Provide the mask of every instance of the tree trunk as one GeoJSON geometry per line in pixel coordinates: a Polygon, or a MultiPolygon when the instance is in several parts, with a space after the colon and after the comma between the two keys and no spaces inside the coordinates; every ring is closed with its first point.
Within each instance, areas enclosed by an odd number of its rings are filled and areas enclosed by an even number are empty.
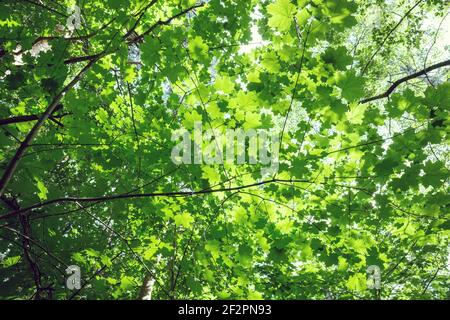
{"type": "MultiPolygon", "coordinates": [[[[144,279],[140,291],[138,300],[151,300],[152,298],[152,294],[154,287],[155,282],[155,278],[149,273],[148,272],[144,279]]],[[[159,254],[154,265],[157,265],[160,261],[161,257],[159,254]]],[[[154,271],[157,268],[153,268],[154,271]]],[[[153,270],[152,272],[154,274],[155,274],[153,270]]]]}

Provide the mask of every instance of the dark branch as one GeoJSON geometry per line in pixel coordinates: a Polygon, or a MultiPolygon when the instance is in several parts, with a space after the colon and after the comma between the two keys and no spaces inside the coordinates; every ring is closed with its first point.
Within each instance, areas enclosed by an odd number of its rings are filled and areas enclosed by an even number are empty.
{"type": "Polygon", "coordinates": [[[444,61],[428,67],[422,70],[402,78],[394,82],[388,89],[388,90],[381,94],[368,98],[362,100],[359,102],[363,104],[372,101],[389,97],[390,94],[401,84],[410,80],[426,74],[431,71],[442,67],[450,65],[450,60],[445,60],[447,61],[444,61]]]}
{"type": "Polygon", "coordinates": [[[143,16],[144,16],[147,10],[157,2],[157,0],[153,0],[148,4],[140,11],[138,19],[137,19],[132,27],[124,36],[125,40],[126,39],[134,32],[143,16]]]}
{"type": "Polygon", "coordinates": [[[73,57],[65,60],[64,63],[65,64],[71,64],[86,61],[92,61],[99,58],[98,57],[102,54],[93,54],[95,55],[90,55],[77,57],[73,57]]]}
{"type": "Polygon", "coordinates": [[[204,3],[200,3],[190,7],[167,19],[165,20],[160,20],[158,21],[142,34],[133,39],[130,43],[134,43],[141,42],[144,38],[145,36],[149,34],[155,29],[159,26],[163,25],[167,25],[171,23],[173,21],[172,20],[176,19],[197,8],[204,6],[204,3]]]}
{"type": "MultiPolygon", "coordinates": [[[[42,290],[41,273],[39,267],[33,258],[31,252],[31,226],[29,222],[28,216],[21,214],[19,216],[19,220],[23,230],[20,234],[22,238],[22,245],[23,253],[33,275],[33,279],[36,287],[36,292],[34,296],[35,299],[40,299],[42,290]]],[[[2,195],[0,197],[4,204],[9,208],[13,210],[20,210],[20,207],[16,200],[17,199],[9,199],[2,195]]],[[[1,226],[10,230],[13,230],[6,226],[1,226]]]]}
{"type": "Polygon", "coordinates": [[[377,50],[373,53],[364,67],[360,75],[364,75],[374,58],[382,48],[387,40],[391,35],[400,25],[407,16],[424,0],[419,0],[416,4],[409,9],[405,14],[398,22],[388,33],[381,43],[377,50]]]}
{"type": "Polygon", "coordinates": [[[47,119],[51,116],[60,103],[60,101],[67,92],[81,79],[85,72],[91,68],[97,60],[99,60],[106,52],[100,54],[94,59],[89,62],[58,94],[49,105],[44,113],[30,131],[23,142],[21,144],[13,157],[9,162],[0,180],[0,196],[2,196],[5,190],[15,171],[20,160],[24,154],[29,145],[34,139],[47,119]]]}
{"type": "MultiPolygon", "coordinates": [[[[0,126],[18,123],[33,121],[39,120],[40,116],[41,115],[25,115],[21,116],[18,116],[1,119],[0,120],[0,126]]],[[[71,114],[69,113],[63,113],[65,114],[57,115],[53,115],[49,117],[51,120],[56,121],[56,119],[60,119],[67,115],[71,114]]],[[[54,109],[54,113],[59,110],[54,109]]],[[[62,125],[59,122],[58,125],[62,125]]]]}
{"type": "Polygon", "coordinates": [[[115,195],[84,198],[69,197],[54,199],[39,203],[23,209],[13,211],[2,216],[0,216],[0,220],[5,219],[35,209],[53,204],[66,203],[85,203],[103,201],[101,202],[120,199],[139,198],[162,197],[185,197],[208,194],[223,192],[227,192],[240,190],[277,182],[306,183],[311,183],[311,180],[293,180],[273,179],[263,181],[247,185],[227,188],[210,189],[206,189],[190,192],[186,191],[155,193],[127,194],[121,194],[115,195]]]}

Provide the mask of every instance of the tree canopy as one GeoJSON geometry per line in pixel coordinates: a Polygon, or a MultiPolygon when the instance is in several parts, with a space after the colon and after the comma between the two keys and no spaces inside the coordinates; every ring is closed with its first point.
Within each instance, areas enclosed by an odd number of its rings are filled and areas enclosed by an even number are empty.
{"type": "Polygon", "coordinates": [[[0,299],[246,299],[444,299],[450,297],[450,274],[449,114],[450,110],[449,57],[449,2],[441,0],[109,0],[99,1],[5,0],[0,2],[0,299]],[[177,142],[171,136],[184,128],[191,131],[199,120],[205,129],[263,129],[280,135],[278,172],[264,175],[262,163],[174,164],[170,154],[177,142]],[[81,269],[81,289],[70,290],[66,285],[66,267],[75,265],[81,269]],[[381,285],[374,289],[367,280],[370,265],[380,269],[381,285]]]}

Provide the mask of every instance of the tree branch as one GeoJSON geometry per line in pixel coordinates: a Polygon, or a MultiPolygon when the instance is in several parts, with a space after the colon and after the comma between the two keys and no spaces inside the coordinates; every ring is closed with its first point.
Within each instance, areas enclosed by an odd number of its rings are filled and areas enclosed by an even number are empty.
{"type": "Polygon", "coordinates": [[[177,14],[165,20],[159,20],[154,24],[147,30],[142,34],[136,37],[132,40],[131,39],[130,44],[134,43],[141,42],[145,36],[149,34],[156,28],[161,25],[166,25],[170,24],[173,20],[197,8],[204,6],[204,3],[200,3],[183,10],[177,14]]]}
{"type": "Polygon", "coordinates": [[[70,58],[65,60],[64,63],[65,64],[72,64],[85,61],[92,61],[95,59],[97,59],[100,54],[93,54],[95,55],[90,55],[75,57],[70,58]]]}
{"type": "Polygon", "coordinates": [[[390,36],[400,25],[407,16],[424,0],[419,0],[415,5],[411,7],[399,21],[394,27],[395,28],[391,29],[383,40],[378,48],[372,55],[369,59],[362,71],[360,75],[364,75],[367,70],[367,69],[375,57],[384,45],[387,40],[390,36]]]}
{"type": "MultiPolygon", "coordinates": [[[[64,95],[81,79],[85,72],[93,66],[96,62],[107,54],[106,48],[105,50],[98,54],[89,56],[74,58],[76,62],[80,61],[89,60],[89,62],[74,78],[70,83],[63,88],[50,104],[45,112],[31,130],[16,152],[14,156],[8,164],[0,180],[0,197],[4,194],[5,189],[12,177],[22,156],[23,156],[29,144],[32,142],[42,126],[54,111],[54,110],[64,95]]],[[[140,36],[136,37],[132,42],[133,43],[137,42],[154,29],[160,25],[167,25],[173,20],[187,13],[188,12],[204,5],[203,3],[188,8],[165,20],[160,20],[153,25],[150,29],[145,32],[140,36]]],[[[65,63],[67,63],[66,59],[65,63]]]]}
{"type": "MultiPolygon", "coordinates": [[[[101,268],[97,269],[86,281],[85,280],[81,286],[81,288],[72,293],[69,297],[68,300],[72,300],[75,297],[96,277],[100,275],[104,272],[104,270],[108,268],[108,264],[104,264],[101,268]]],[[[118,258],[123,254],[123,251],[121,251],[113,257],[112,257],[110,261],[111,263],[118,258]]]]}
{"type": "MultiPolygon", "coordinates": [[[[40,295],[44,288],[42,287],[41,276],[40,268],[32,257],[31,252],[31,242],[30,244],[31,236],[31,226],[28,218],[26,215],[20,214],[19,219],[23,232],[19,233],[22,239],[22,245],[23,253],[33,275],[33,279],[36,287],[36,293],[32,296],[36,299],[40,299],[42,295],[40,295]]],[[[15,199],[9,199],[4,196],[0,196],[1,199],[7,207],[13,210],[20,210],[20,207],[15,199]]],[[[49,298],[51,295],[51,289],[47,293],[49,298]]],[[[1,226],[10,230],[14,230],[6,226],[1,226]]]]}
{"type": "Polygon", "coordinates": [[[36,2],[29,0],[24,0],[22,1],[27,2],[34,5],[42,8],[48,11],[56,14],[66,18],[69,16],[52,8],[44,4],[37,2],[36,2]]]}
{"type": "MultiPolygon", "coordinates": [[[[0,120],[0,126],[18,123],[33,121],[39,120],[40,115],[24,115],[22,116],[18,116],[1,119],[0,120]]],[[[71,113],[63,113],[65,114],[57,115],[51,115],[49,118],[54,121],[57,119],[60,119],[70,114],[71,113]]],[[[55,113],[58,110],[54,110],[55,113]]],[[[59,122],[58,125],[62,125],[59,122]]]]}
{"type": "Polygon", "coordinates": [[[388,89],[388,90],[381,94],[368,98],[361,100],[360,103],[362,104],[376,100],[386,98],[401,84],[410,80],[426,74],[431,71],[442,67],[450,65],[450,60],[445,60],[447,61],[444,61],[428,67],[422,70],[402,78],[394,82],[388,89]]]}
{"type": "Polygon", "coordinates": [[[134,32],[143,16],[144,16],[147,10],[157,2],[157,0],[153,0],[148,4],[140,11],[138,19],[137,19],[132,27],[124,36],[125,40],[126,39],[134,32]]]}
{"type": "Polygon", "coordinates": [[[53,204],[66,203],[78,203],[76,202],[85,203],[102,201],[108,201],[120,199],[139,198],[162,197],[184,197],[200,195],[223,192],[235,191],[277,182],[285,182],[310,183],[310,180],[293,180],[275,179],[271,179],[247,185],[227,188],[210,189],[206,189],[190,192],[186,191],[168,192],[159,193],[123,194],[85,198],[67,197],[50,200],[43,202],[18,210],[10,212],[0,217],[0,220],[9,218],[13,216],[39,208],[53,204]]]}
{"type": "Polygon", "coordinates": [[[34,139],[42,126],[58,106],[60,101],[65,94],[79,81],[87,70],[93,66],[96,61],[103,57],[106,51],[104,51],[91,61],[73,78],[71,82],[64,87],[53,100],[49,105],[44,113],[33,127],[19,147],[13,157],[9,162],[0,180],[0,196],[3,195],[6,188],[14,173],[21,158],[24,154],[28,146],[34,139]]]}

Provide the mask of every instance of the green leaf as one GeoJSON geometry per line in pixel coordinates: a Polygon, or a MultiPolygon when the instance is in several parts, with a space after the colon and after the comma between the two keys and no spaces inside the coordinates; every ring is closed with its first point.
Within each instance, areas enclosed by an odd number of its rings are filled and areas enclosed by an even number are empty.
{"type": "Polygon", "coordinates": [[[361,292],[365,290],[366,288],[366,280],[367,282],[366,275],[363,273],[358,273],[349,277],[346,283],[346,286],[349,290],[361,292]]]}
{"type": "Polygon", "coordinates": [[[352,57],[347,54],[347,51],[345,47],[341,46],[336,48],[329,47],[322,56],[322,60],[323,59],[325,63],[332,64],[336,70],[345,70],[347,66],[351,64],[353,59],[352,58],[352,57]]]}
{"type": "Polygon", "coordinates": [[[47,188],[40,178],[36,177],[35,176],[35,180],[37,183],[36,185],[39,191],[37,194],[40,200],[43,201],[47,199],[48,190],[47,188]]]}
{"type": "Polygon", "coordinates": [[[194,220],[194,219],[188,212],[184,212],[184,213],[176,215],[174,217],[175,224],[178,226],[182,226],[188,228],[190,227],[194,220]]]}
{"type": "Polygon", "coordinates": [[[363,122],[364,115],[367,108],[367,105],[357,104],[351,104],[350,109],[346,114],[346,117],[349,122],[353,124],[362,124],[363,122]]]}
{"type": "Polygon", "coordinates": [[[1,263],[2,267],[7,268],[15,265],[19,263],[21,259],[21,256],[12,256],[14,257],[9,257],[2,260],[1,263]]]}
{"type": "Polygon", "coordinates": [[[296,7],[288,0],[276,0],[275,2],[268,5],[267,10],[271,17],[269,19],[269,26],[277,29],[280,31],[285,31],[289,29],[291,25],[295,11],[296,7]]]}
{"type": "Polygon", "coordinates": [[[342,92],[342,97],[348,101],[353,102],[360,99],[364,96],[365,92],[364,87],[364,78],[357,76],[356,75],[355,71],[348,71],[346,72],[339,72],[336,76],[337,85],[341,88],[342,92]]]}
{"type": "Polygon", "coordinates": [[[198,294],[202,292],[202,284],[198,281],[196,280],[192,277],[188,277],[186,281],[187,284],[190,290],[194,293],[198,294]]]}
{"type": "Polygon", "coordinates": [[[188,49],[191,55],[198,60],[202,60],[207,58],[208,50],[208,46],[201,37],[197,36],[196,37],[189,41],[188,49]]]}
{"type": "Polygon", "coordinates": [[[159,41],[153,37],[149,36],[145,36],[147,37],[144,37],[144,43],[141,45],[142,55],[141,59],[145,65],[152,66],[159,62],[160,56],[161,46],[159,41]]]}

